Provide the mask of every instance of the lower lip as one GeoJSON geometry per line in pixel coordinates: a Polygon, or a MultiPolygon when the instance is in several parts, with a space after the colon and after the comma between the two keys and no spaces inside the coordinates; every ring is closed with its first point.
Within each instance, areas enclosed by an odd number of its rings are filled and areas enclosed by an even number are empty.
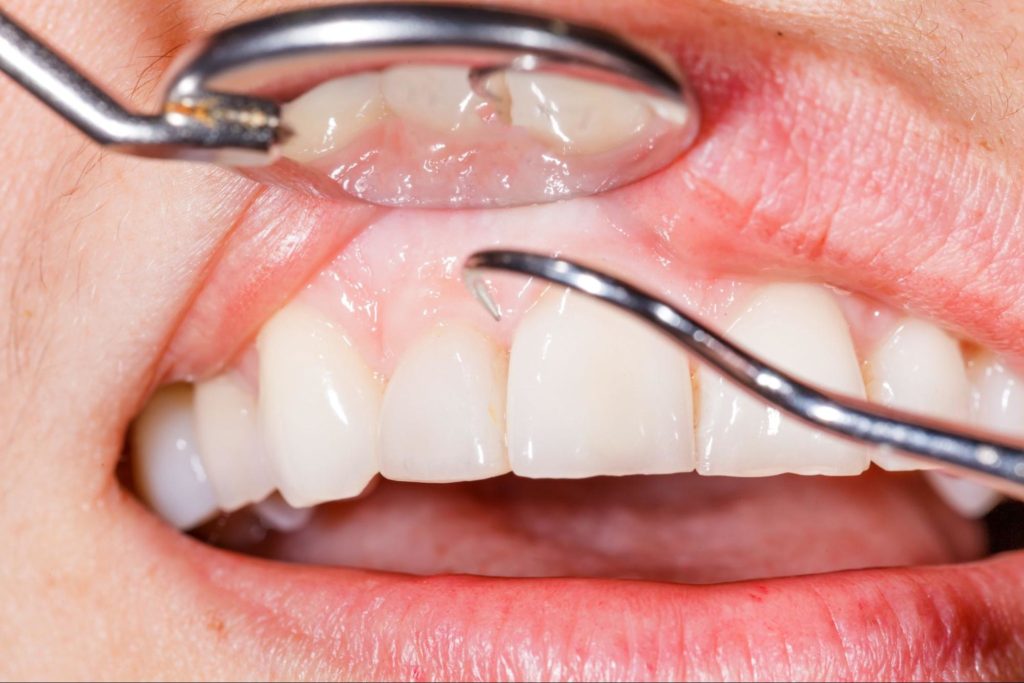
{"type": "Polygon", "coordinates": [[[262,652],[316,675],[399,680],[652,679],[764,680],[1005,679],[1024,673],[1024,594],[1024,556],[1019,552],[959,566],[856,571],[709,586],[689,586],[637,581],[569,578],[499,579],[462,576],[415,577],[358,570],[288,565],[232,554],[189,541],[187,556],[212,595],[226,596],[256,633],[262,652]]]}

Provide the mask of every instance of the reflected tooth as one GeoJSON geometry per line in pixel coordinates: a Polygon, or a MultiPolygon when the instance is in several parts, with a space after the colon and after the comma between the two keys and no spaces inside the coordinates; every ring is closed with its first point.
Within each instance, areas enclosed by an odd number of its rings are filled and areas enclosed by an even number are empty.
{"type": "Polygon", "coordinates": [[[591,154],[609,151],[626,143],[643,129],[651,118],[652,111],[647,98],[610,85],[590,82],[567,76],[552,74],[509,71],[506,75],[507,88],[511,99],[511,120],[514,125],[526,128],[555,148],[568,153],[591,154]]]}
{"type": "Polygon", "coordinates": [[[260,396],[259,414],[268,455],[277,479],[277,488],[292,506],[301,507],[359,495],[377,472],[376,435],[381,389],[372,373],[342,330],[303,304],[294,303],[279,311],[263,328],[258,336],[260,396]]]}
{"type": "MultiPolygon", "coordinates": [[[[867,364],[869,379],[867,386],[869,399],[880,404],[961,424],[968,419],[969,388],[959,342],[934,325],[918,319],[905,319],[869,357],[867,364]]],[[[878,452],[873,455],[874,463],[889,471],[927,469],[934,467],[898,454],[878,452]]]]}
{"type": "Polygon", "coordinates": [[[137,419],[132,430],[133,475],[137,491],[142,499],[162,518],[179,529],[190,529],[214,517],[218,511],[213,490],[208,481],[199,455],[195,430],[191,387],[187,385],[172,385],[157,392],[137,419]]]}
{"type": "Polygon", "coordinates": [[[383,73],[381,88],[388,105],[402,119],[419,123],[439,131],[451,132],[480,129],[484,124],[481,113],[487,102],[472,90],[468,67],[456,66],[431,66],[416,65],[392,67],[383,73]]]}
{"type": "Polygon", "coordinates": [[[643,323],[583,295],[550,289],[522,319],[512,344],[509,367],[507,424],[511,465],[514,473],[528,477],[578,478],[602,475],[652,474],[693,470],[692,390],[686,356],[673,343],[643,323]]]}
{"type": "Polygon", "coordinates": [[[236,376],[221,375],[195,385],[194,395],[196,430],[202,461],[221,508],[227,511],[234,511],[248,504],[261,500],[271,493],[274,487],[272,477],[259,435],[255,398],[236,376]]]}
{"type": "MultiPolygon", "coordinates": [[[[842,475],[856,475],[868,468],[868,458],[864,448],[807,426],[752,398],[716,373],[701,367],[699,377],[700,393],[698,425],[699,473],[707,475],[749,476],[770,476],[784,473],[842,475]]],[[[864,398],[864,387],[848,326],[832,294],[822,287],[796,283],[783,283],[762,287],[729,327],[726,336],[780,369],[804,380],[848,396],[864,398]]]]}
{"type": "Polygon", "coordinates": [[[646,100],[652,111],[666,121],[681,127],[686,125],[694,114],[691,108],[679,102],[670,100],[659,96],[648,96],[646,100]]]}
{"type": "Polygon", "coordinates": [[[282,106],[282,123],[292,134],[281,144],[281,154],[298,162],[307,162],[345,146],[369,128],[382,120],[388,113],[381,91],[381,76],[375,73],[365,73],[332,80],[321,84],[292,101],[282,106]]]}
{"type": "Polygon", "coordinates": [[[405,352],[391,378],[383,399],[380,430],[381,472],[385,478],[402,481],[433,482],[469,481],[501,475],[509,471],[504,431],[507,358],[498,346],[474,330],[455,325],[446,325],[434,329],[405,352]]]}
{"type": "Polygon", "coordinates": [[[932,487],[948,505],[962,516],[971,519],[980,519],[989,513],[1003,499],[1003,495],[989,487],[942,472],[929,471],[924,473],[932,487]]]}

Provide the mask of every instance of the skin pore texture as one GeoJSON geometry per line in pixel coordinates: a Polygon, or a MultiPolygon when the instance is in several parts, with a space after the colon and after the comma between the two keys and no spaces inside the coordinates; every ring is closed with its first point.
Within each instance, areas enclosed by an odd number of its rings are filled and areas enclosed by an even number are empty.
{"type": "MultiPolygon", "coordinates": [[[[5,473],[0,486],[0,674],[5,678],[358,678],[829,678],[1014,678],[1024,668],[1024,613],[1018,599],[1021,564],[1012,556],[995,558],[965,577],[942,569],[839,574],[813,585],[800,577],[703,593],[698,588],[612,581],[587,587],[570,579],[515,582],[457,577],[435,581],[338,569],[326,588],[316,568],[286,567],[210,550],[164,526],[118,485],[115,473],[127,427],[157,384],[213,372],[249,343],[258,327],[368,225],[386,218],[384,210],[353,203],[323,202],[212,167],[139,160],[101,152],[8,82],[0,78],[3,219],[0,230],[0,459],[5,473]],[[833,630],[794,629],[775,618],[795,603],[833,630]],[[841,646],[867,623],[874,628],[875,643],[841,646]],[[572,651],[574,640],[547,635],[586,631],[586,652],[572,651]],[[855,595],[854,607],[834,612],[832,595],[855,595]],[[755,638],[743,626],[762,623],[755,638]]],[[[1024,43],[1016,40],[1024,15],[1012,2],[561,1],[520,4],[592,22],[596,17],[664,48],[690,73],[708,122],[692,154],[670,169],[607,199],[648,231],[643,238],[682,264],[708,258],[731,270],[768,270],[852,288],[937,321],[1019,363],[1024,350],[1022,191],[1019,158],[1024,146],[1024,43]]],[[[233,22],[300,4],[206,0],[37,3],[17,0],[4,6],[138,108],[155,107],[158,81],[175,53],[190,39],[233,22]]]]}

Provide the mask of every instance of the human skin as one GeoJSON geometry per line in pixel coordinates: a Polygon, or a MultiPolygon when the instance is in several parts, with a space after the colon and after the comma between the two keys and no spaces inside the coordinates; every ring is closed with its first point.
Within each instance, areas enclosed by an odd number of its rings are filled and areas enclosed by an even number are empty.
{"type": "MultiPolygon", "coordinates": [[[[5,152],[0,191],[5,201],[0,229],[0,430],[0,547],[0,674],[5,678],[248,678],[355,677],[407,670],[376,668],[367,648],[319,656],[303,637],[281,638],[268,650],[252,612],[223,595],[211,600],[192,566],[166,559],[166,532],[120,487],[114,474],[127,427],[151,389],[189,354],[173,344],[192,301],[202,291],[218,252],[240,227],[237,218],[261,191],[254,182],[224,169],[129,158],[98,149],[7,80],[0,78],[0,148],[5,152]]],[[[1024,24],[1024,8],[1005,2],[733,2],[559,0],[524,4],[573,18],[616,17],[612,23],[642,37],[672,44],[705,29],[714,37],[732,25],[744,41],[780,40],[797,65],[824,55],[899,90],[939,130],[958,139],[973,168],[983,168],[978,194],[997,180],[1019,185],[1024,132],[1024,45],[1016,36],[1024,24]]],[[[175,53],[190,39],[247,17],[300,5],[286,2],[72,0],[50,4],[13,0],[4,9],[39,31],[114,92],[146,110],[158,103],[157,84],[175,53]]],[[[989,240],[999,268],[978,267],[977,277],[989,278],[1005,302],[1000,320],[982,324],[965,313],[953,323],[999,351],[1019,356],[1023,351],[1024,301],[1011,267],[1024,260],[1024,243],[1013,201],[991,207],[1009,217],[1003,227],[974,235],[989,240]]],[[[946,675],[1012,679],[1024,657],[1021,643],[1006,635],[984,666],[951,663],[946,675]]],[[[681,669],[694,675],[758,675],[751,663],[736,659],[711,670],[681,669]]],[[[298,270],[276,281],[277,304],[298,287],[308,272],[298,270]]],[[[356,221],[366,209],[355,207],[334,218],[356,221]]],[[[846,677],[869,676],[849,661],[846,677]]]]}

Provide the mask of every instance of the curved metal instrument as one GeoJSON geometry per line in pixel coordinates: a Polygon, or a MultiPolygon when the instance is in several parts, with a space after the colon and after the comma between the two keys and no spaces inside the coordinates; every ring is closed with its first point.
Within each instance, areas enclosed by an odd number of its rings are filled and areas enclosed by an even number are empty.
{"type": "Polygon", "coordinates": [[[479,277],[486,271],[508,272],[537,278],[576,290],[608,303],[652,325],[759,400],[821,430],[879,448],[890,449],[931,464],[937,464],[967,478],[976,479],[1016,497],[1024,499],[1024,447],[980,431],[965,430],[958,426],[828,392],[793,377],[729,341],[727,337],[676,307],[624,281],[572,261],[524,252],[498,250],[477,252],[463,264],[467,285],[496,318],[499,311],[479,277]]]}

